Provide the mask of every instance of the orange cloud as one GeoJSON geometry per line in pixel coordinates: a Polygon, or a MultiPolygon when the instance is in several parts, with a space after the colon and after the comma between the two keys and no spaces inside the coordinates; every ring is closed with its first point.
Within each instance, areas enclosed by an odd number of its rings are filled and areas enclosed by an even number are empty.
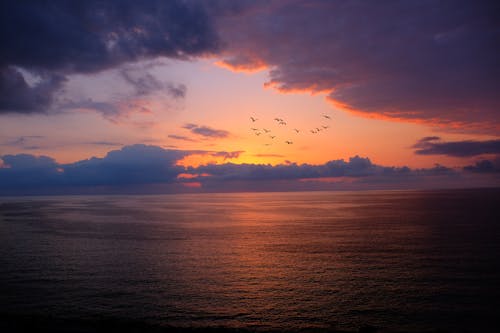
{"type": "Polygon", "coordinates": [[[215,62],[214,64],[219,67],[227,69],[233,72],[240,73],[245,73],[250,74],[258,72],[264,70],[268,69],[268,65],[263,60],[256,56],[243,55],[239,55],[223,59],[215,62]]]}

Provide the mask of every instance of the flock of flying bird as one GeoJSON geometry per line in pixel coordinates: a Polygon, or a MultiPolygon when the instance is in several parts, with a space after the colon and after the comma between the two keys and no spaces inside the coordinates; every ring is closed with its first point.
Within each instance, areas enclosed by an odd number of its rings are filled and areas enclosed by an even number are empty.
{"type": "MultiPolygon", "coordinates": [[[[271,139],[274,140],[277,136],[273,134],[271,130],[266,128],[258,128],[252,127],[250,128],[256,136],[262,136],[260,135],[266,136],[271,139]]],[[[308,130],[313,134],[317,134],[320,132],[329,128],[329,126],[325,125],[308,130]]],[[[283,126],[287,126],[287,122],[281,118],[274,118],[274,121],[276,121],[277,125],[283,126]]],[[[322,117],[330,121],[332,120],[331,116],[326,114],[322,114],[322,117]]],[[[252,123],[256,123],[259,119],[252,116],[251,115],[250,119],[252,123]]],[[[293,141],[289,140],[285,140],[284,143],[289,144],[287,145],[293,144],[293,141]]],[[[301,132],[298,128],[292,128],[297,134],[301,132]]],[[[273,143],[266,143],[263,145],[268,146],[273,143]]]]}

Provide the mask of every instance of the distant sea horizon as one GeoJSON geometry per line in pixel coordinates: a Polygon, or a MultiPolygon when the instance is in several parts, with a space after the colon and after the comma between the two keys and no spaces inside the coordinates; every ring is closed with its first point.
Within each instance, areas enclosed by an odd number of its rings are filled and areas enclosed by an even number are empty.
{"type": "Polygon", "coordinates": [[[500,204],[500,188],[462,189],[404,190],[400,189],[378,190],[148,194],[65,195],[0,197],[0,330],[7,332],[20,332],[26,329],[51,332],[106,332],[116,330],[127,332],[164,332],[177,331],[200,332],[376,332],[463,332],[492,331],[498,328],[497,310],[500,306],[500,204]]]}
{"type": "Polygon", "coordinates": [[[365,188],[361,187],[347,188],[321,188],[317,189],[313,188],[284,190],[280,189],[275,190],[271,189],[258,189],[260,188],[242,190],[238,189],[222,189],[186,188],[181,191],[160,191],[138,190],[131,188],[120,189],[119,187],[111,187],[106,190],[96,190],[92,189],[78,190],[66,192],[67,189],[52,191],[43,190],[43,192],[35,193],[30,191],[26,192],[10,193],[0,192],[0,199],[26,197],[44,197],[87,196],[144,196],[167,195],[184,195],[207,194],[228,194],[261,193],[294,193],[301,192],[305,193],[330,192],[336,193],[341,192],[352,193],[367,192],[395,192],[428,191],[432,192],[437,191],[469,191],[492,190],[500,189],[500,185],[492,184],[489,186],[463,186],[421,187],[379,187],[365,188]]]}

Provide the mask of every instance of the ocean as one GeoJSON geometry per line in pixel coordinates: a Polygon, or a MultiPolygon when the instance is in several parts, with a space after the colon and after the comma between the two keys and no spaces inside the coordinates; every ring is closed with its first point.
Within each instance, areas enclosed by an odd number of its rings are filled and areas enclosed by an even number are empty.
{"type": "Polygon", "coordinates": [[[500,288],[500,189],[473,190],[246,193],[117,196],[0,197],[0,322],[4,332],[27,329],[77,332],[136,328],[140,332],[182,330],[199,332],[216,330],[262,332],[352,331],[409,332],[461,332],[494,331],[499,328],[500,288]]]}

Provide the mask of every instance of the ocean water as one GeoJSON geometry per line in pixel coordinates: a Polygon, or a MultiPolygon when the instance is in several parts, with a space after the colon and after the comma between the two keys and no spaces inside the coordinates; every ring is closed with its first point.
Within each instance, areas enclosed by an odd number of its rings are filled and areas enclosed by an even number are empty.
{"type": "Polygon", "coordinates": [[[61,320],[99,321],[126,320],[158,327],[243,329],[251,331],[347,330],[354,331],[368,325],[387,331],[419,332],[440,329],[451,332],[493,331],[499,327],[497,316],[500,306],[500,189],[483,190],[256,193],[134,196],[89,196],[0,198],[0,315],[4,318],[45,318],[46,322],[61,320]]]}

